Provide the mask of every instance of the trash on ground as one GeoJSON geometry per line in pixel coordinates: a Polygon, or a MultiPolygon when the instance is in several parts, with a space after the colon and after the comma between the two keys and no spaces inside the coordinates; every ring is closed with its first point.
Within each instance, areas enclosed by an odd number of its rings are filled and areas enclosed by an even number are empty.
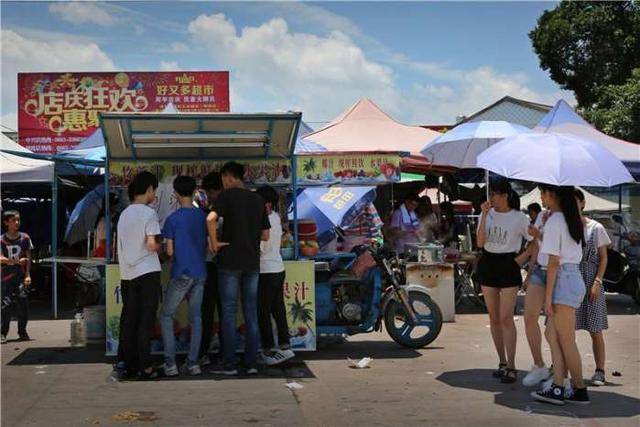
{"type": "Polygon", "coordinates": [[[46,374],[46,371],[42,370],[38,370],[40,371],[36,371],[35,374],[37,375],[46,374]]]}
{"type": "Polygon", "coordinates": [[[156,421],[160,419],[154,412],[150,411],[139,411],[141,412],[133,411],[123,411],[111,417],[112,420],[118,422],[123,422],[146,421],[156,421]]]}
{"type": "Polygon", "coordinates": [[[304,388],[304,386],[303,385],[296,382],[290,382],[285,384],[285,386],[291,390],[296,390],[304,388]]]}
{"type": "Polygon", "coordinates": [[[621,372],[617,371],[613,371],[612,374],[612,376],[619,377],[623,376],[622,375],[621,372]]]}
{"type": "Polygon", "coordinates": [[[434,375],[434,372],[432,371],[426,371],[425,373],[428,375],[434,375]]]}
{"type": "Polygon", "coordinates": [[[353,369],[365,369],[370,367],[369,365],[373,359],[369,357],[365,357],[356,362],[348,357],[347,359],[353,369]]]}

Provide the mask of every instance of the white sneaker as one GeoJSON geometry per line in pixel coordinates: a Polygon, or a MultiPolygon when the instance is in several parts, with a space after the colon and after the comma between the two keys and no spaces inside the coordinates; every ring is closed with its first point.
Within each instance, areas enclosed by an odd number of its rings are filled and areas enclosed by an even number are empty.
{"type": "Polygon", "coordinates": [[[1,335],[0,339],[0,343],[3,344],[7,343],[7,339],[6,335],[1,335]]]}
{"type": "Polygon", "coordinates": [[[272,353],[268,355],[263,353],[262,356],[262,360],[269,366],[277,365],[286,361],[294,357],[296,355],[290,350],[285,350],[283,351],[277,351],[272,353]]]}
{"type": "Polygon", "coordinates": [[[544,366],[540,367],[533,365],[531,369],[527,375],[522,379],[522,384],[527,387],[536,386],[541,382],[549,378],[549,372],[548,368],[544,366]]]}
{"type": "Polygon", "coordinates": [[[188,373],[191,376],[198,376],[202,374],[202,372],[200,366],[198,365],[187,366],[186,362],[183,366],[184,371],[188,373]]]}
{"type": "Polygon", "coordinates": [[[170,366],[165,363],[163,367],[164,374],[168,377],[172,377],[179,376],[179,371],[176,365],[175,364],[170,366]]]}

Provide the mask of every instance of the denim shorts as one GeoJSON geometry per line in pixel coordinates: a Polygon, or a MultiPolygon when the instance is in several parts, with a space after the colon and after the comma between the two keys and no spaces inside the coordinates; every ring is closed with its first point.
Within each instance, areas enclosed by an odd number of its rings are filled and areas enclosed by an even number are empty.
{"type": "Polygon", "coordinates": [[[562,264],[559,269],[557,279],[554,288],[552,303],[566,305],[575,308],[581,307],[586,291],[585,286],[578,264],[562,264]]]}
{"type": "Polygon", "coordinates": [[[542,268],[538,265],[537,264],[533,272],[530,277],[529,282],[530,284],[540,286],[544,288],[546,285],[547,274],[547,270],[542,268]]]}

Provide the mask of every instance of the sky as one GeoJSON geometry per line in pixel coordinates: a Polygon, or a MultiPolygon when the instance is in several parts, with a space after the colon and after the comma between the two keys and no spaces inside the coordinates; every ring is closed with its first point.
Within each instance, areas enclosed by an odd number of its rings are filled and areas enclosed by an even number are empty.
{"type": "Polygon", "coordinates": [[[552,105],[560,98],[575,103],[572,93],[560,89],[539,66],[528,36],[542,12],[557,6],[554,2],[153,2],[12,2],[3,0],[0,6],[1,22],[1,121],[4,126],[17,129],[17,72],[54,71],[230,70],[230,104],[233,112],[284,111],[303,111],[303,119],[316,128],[329,121],[363,97],[368,97],[398,121],[407,124],[452,124],[456,116],[472,114],[506,95],[552,105]]]}

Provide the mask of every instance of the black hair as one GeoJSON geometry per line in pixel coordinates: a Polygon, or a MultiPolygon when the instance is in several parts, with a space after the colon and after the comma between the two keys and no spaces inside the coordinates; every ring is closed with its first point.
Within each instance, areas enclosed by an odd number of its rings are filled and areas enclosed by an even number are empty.
{"type": "Polygon", "coordinates": [[[127,191],[128,197],[130,202],[133,202],[135,198],[135,196],[133,190],[133,182],[131,182],[127,187],[127,191]]]}
{"type": "Polygon", "coordinates": [[[431,200],[428,196],[421,196],[419,200],[419,204],[416,210],[416,215],[423,217],[433,213],[433,208],[431,200]]]}
{"type": "Polygon", "coordinates": [[[148,188],[151,187],[155,190],[158,186],[158,181],[155,175],[150,172],[146,171],[142,171],[135,176],[131,184],[129,191],[129,196],[135,198],[136,196],[145,194],[148,188]]]}
{"type": "Polygon", "coordinates": [[[272,187],[267,185],[268,186],[262,186],[257,189],[256,192],[258,194],[262,197],[265,203],[271,203],[274,209],[276,208],[278,204],[279,196],[276,190],[272,187]]]}
{"type": "Polygon", "coordinates": [[[578,188],[575,188],[575,197],[581,202],[585,202],[585,196],[583,191],[578,188]]]}
{"type": "Polygon", "coordinates": [[[192,177],[184,175],[180,175],[175,178],[173,184],[173,188],[176,193],[182,197],[189,197],[193,196],[193,194],[196,188],[196,180],[192,177]]]}
{"type": "Polygon", "coordinates": [[[454,218],[455,212],[454,207],[452,203],[447,201],[440,204],[440,208],[442,216],[450,220],[454,218]]]}
{"type": "Polygon", "coordinates": [[[225,163],[222,167],[220,171],[220,175],[230,175],[237,179],[241,180],[244,178],[245,170],[244,166],[240,163],[233,161],[225,163]]]}
{"type": "Polygon", "coordinates": [[[490,192],[494,192],[500,194],[506,194],[507,196],[508,207],[513,210],[520,210],[520,199],[518,194],[513,190],[511,185],[508,180],[502,178],[492,179],[489,185],[490,192]]]}
{"type": "Polygon", "coordinates": [[[211,190],[222,190],[223,187],[221,179],[221,176],[219,172],[210,172],[202,178],[202,183],[201,187],[206,191],[211,190]]]}
{"type": "Polygon", "coordinates": [[[407,194],[404,199],[405,203],[406,201],[410,201],[418,203],[420,202],[420,198],[417,193],[412,193],[414,192],[407,194]]]}
{"type": "Polygon", "coordinates": [[[532,203],[527,206],[527,211],[533,210],[534,211],[539,214],[542,210],[541,205],[536,202],[532,203]]]}
{"type": "Polygon", "coordinates": [[[2,212],[2,222],[4,225],[4,222],[9,220],[15,217],[15,216],[19,216],[21,214],[16,210],[7,210],[2,212]]]}
{"type": "Polygon", "coordinates": [[[575,188],[572,186],[556,186],[545,184],[540,184],[539,186],[540,190],[554,193],[558,199],[561,211],[563,214],[571,236],[576,243],[584,243],[584,226],[576,198],[575,188]]]}

